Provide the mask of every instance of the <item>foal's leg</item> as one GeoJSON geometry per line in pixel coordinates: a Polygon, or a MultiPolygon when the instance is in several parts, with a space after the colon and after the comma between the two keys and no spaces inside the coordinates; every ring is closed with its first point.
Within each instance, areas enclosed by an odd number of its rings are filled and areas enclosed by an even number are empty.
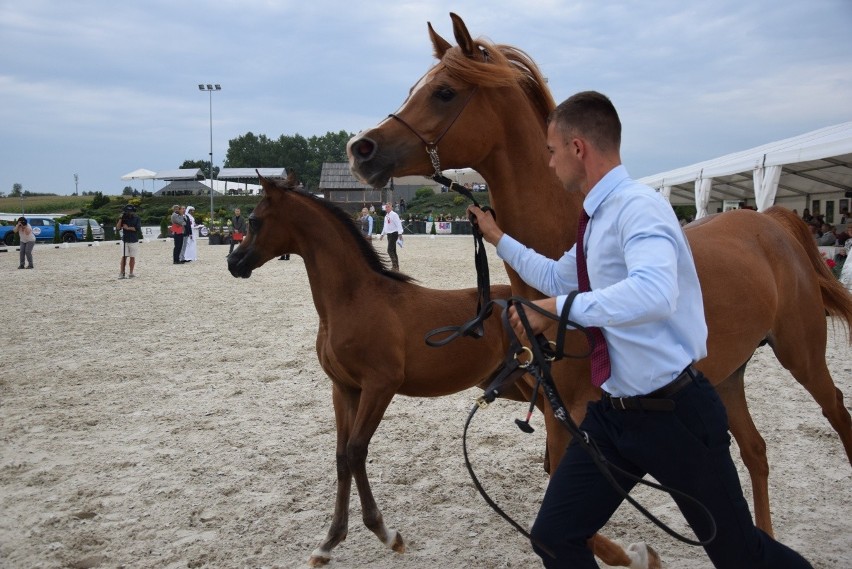
{"type": "Polygon", "coordinates": [[[740,449],[740,455],[751,479],[753,498],[753,508],[756,526],[771,536],[775,535],[772,527],[768,485],[769,466],[767,458],[765,441],[754,424],[748,408],[744,388],[745,363],[730,376],[714,387],[725,405],[729,423],[729,428],[740,449]]]}
{"type": "Polygon", "coordinates": [[[310,566],[315,567],[324,565],[331,560],[331,550],[346,538],[348,531],[348,518],[351,490],[352,472],[346,452],[347,446],[351,433],[352,425],[357,412],[360,392],[356,390],[345,389],[333,384],[332,391],[337,433],[336,453],[337,487],[334,512],[331,525],[326,537],[314,551],[308,561],[310,566]]]}
{"type": "Polygon", "coordinates": [[[397,531],[386,527],[373,495],[366,472],[366,460],[370,441],[395,393],[395,390],[378,386],[363,389],[354,423],[346,449],[347,459],[358,490],[362,508],[362,515],[365,525],[388,547],[399,553],[404,552],[405,546],[402,537],[397,531]]]}

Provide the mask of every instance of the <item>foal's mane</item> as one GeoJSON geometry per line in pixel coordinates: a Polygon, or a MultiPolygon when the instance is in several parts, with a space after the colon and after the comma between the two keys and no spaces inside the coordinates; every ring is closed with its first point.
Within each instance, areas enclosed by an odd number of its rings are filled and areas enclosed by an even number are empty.
{"type": "Polygon", "coordinates": [[[447,50],[441,60],[449,73],[458,79],[480,86],[489,87],[519,86],[537,112],[544,120],[555,107],[555,103],[540,69],[528,54],[522,50],[508,45],[491,43],[481,37],[473,41],[476,51],[484,55],[484,61],[466,56],[458,45],[447,50]]]}
{"type": "Polygon", "coordinates": [[[387,260],[381,258],[370,242],[364,238],[351,216],[343,210],[331,202],[316,196],[304,190],[287,186],[284,182],[276,180],[272,182],[276,190],[288,192],[295,195],[299,199],[307,200],[326,210],[331,217],[349,234],[364,259],[372,270],[394,280],[405,282],[412,282],[413,278],[402,273],[389,269],[387,260]]]}

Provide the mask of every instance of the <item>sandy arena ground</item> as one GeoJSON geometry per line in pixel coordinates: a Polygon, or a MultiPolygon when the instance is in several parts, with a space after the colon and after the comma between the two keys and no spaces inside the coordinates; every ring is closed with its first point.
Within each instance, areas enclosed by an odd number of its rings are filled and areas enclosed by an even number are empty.
{"type": "MultiPolygon", "coordinates": [[[[231,277],[226,268],[227,247],[199,245],[199,262],[173,266],[170,242],[143,243],[135,280],[117,280],[120,249],[116,244],[62,248],[36,246],[34,271],[18,271],[18,251],[0,252],[0,281],[5,328],[0,379],[0,566],[7,568],[219,568],[302,567],[328,528],[333,506],[335,432],[328,380],[317,363],[314,347],[317,320],[302,259],[269,262],[246,281],[231,277]]],[[[401,532],[409,549],[402,555],[389,551],[362,525],[357,495],[352,497],[349,537],[334,552],[330,568],[525,568],[541,566],[525,540],[491,510],[475,490],[463,465],[461,430],[478,390],[438,399],[396,398],[372,442],[368,467],[376,497],[389,526],[401,532]]],[[[762,347],[748,368],[747,390],[756,423],[767,440],[771,467],[770,490],[777,537],[802,552],[817,568],[852,568],[852,471],[837,436],[805,390],[762,347]]],[[[493,498],[525,526],[531,523],[547,481],[542,468],[544,431],[540,415],[534,417],[535,434],[525,436],[511,422],[526,411],[521,403],[500,403],[476,415],[470,437],[474,469],[493,498]]],[[[401,267],[427,287],[448,288],[475,286],[471,238],[409,236],[401,253],[401,267]]],[[[625,505],[604,530],[620,543],[651,542],[670,568],[710,568],[702,551],[676,542],[625,505]]],[[[852,359],[844,330],[830,330],[829,367],[839,388],[852,400],[852,359]]],[[[638,490],[634,494],[656,514],[678,527],[685,527],[669,496],[638,490]]],[[[507,282],[502,267],[489,247],[493,282],[507,282]]]]}

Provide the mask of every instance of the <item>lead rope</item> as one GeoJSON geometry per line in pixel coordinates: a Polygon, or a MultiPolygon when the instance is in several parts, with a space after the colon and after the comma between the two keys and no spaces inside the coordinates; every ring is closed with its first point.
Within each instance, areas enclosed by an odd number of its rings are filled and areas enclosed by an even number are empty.
{"type": "MultiPolygon", "coordinates": [[[[585,328],[567,318],[571,304],[577,292],[573,291],[569,296],[559,318],[520,297],[513,297],[506,301],[492,301],[504,307],[502,320],[510,339],[510,345],[514,351],[521,345],[514,331],[508,323],[508,307],[515,306],[527,337],[535,339],[529,348],[520,348],[531,352],[531,359],[522,366],[522,373],[499,373],[472,408],[466,421],[463,433],[463,451],[466,467],[477,489],[488,504],[522,534],[533,542],[550,556],[555,557],[497,505],[487,494],[473,471],[467,452],[467,432],[477,410],[486,407],[498,397],[501,390],[517,381],[525,372],[531,374],[536,380],[535,392],[541,387],[551,406],[555,417],[590,455],[596,466],[619,495],[658,527],[677,540],[692,546],[706,546],[714,540],[717,534],[717,526],[709,509],[696,499],[678,490],[639,477],[609,462],[588,434],[577,426],[566,409],[554,385],[550,371],[551,362],[567,357],[588,357],[593,347],[593,339],[585,328]],[[708,520],[711,528],[710,536],[706,540],[691,539],[677,532],[656,517],[626,492],[613,475],[613,470],[636,483],[677,496],[692,503],[704,513],[708,520]],[[559,322],[560,329],[570,326],[583,332],[588,338],[590,349],[588,353],[583,355],[564,354],[564,334],[560,339],[563,343],[551,343],[542,335],[533,335],[524,307],[530,308],[559,322]]],[[[534,432],[528,423],[515,419],[520,429],[526,433],[534,432]]],[[[511,353],[516,361],[518,352],[511,353]]],[[[503,368],[509,360],[507,356],[503,368]]]]}

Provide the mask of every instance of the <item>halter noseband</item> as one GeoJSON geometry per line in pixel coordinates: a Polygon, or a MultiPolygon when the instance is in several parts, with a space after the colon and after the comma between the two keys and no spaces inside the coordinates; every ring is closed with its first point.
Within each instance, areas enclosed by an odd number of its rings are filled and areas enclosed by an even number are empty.
{"type": "Polygon", "coordinates": [[[442,176],[437,146],[438,144],[447,133],[461,115],[479,88],[475,86],[470,93],[468,97],[455,116],[437,138],[432,142],[428,142],[418,131],[402,118],[398,115],[393,113],[389,114],[388,117],[397,120],[411,131],[424,145],[435,172],[435,176],[442,176]]]}

